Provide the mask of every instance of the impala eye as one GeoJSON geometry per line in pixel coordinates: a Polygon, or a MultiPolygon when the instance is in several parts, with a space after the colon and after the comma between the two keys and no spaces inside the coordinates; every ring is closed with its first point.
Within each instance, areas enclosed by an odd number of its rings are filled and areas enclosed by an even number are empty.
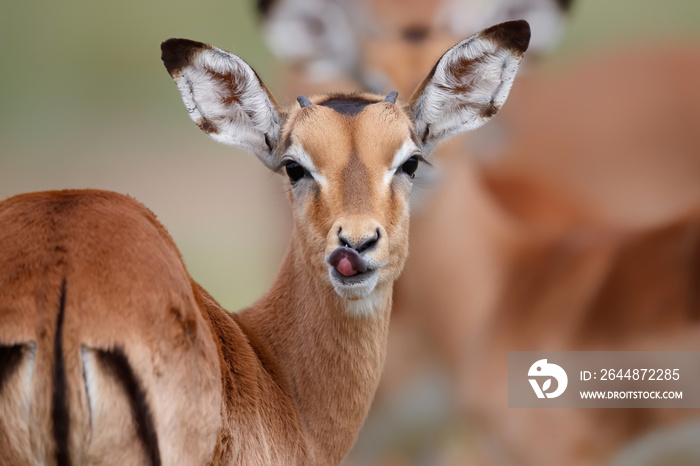
{"type": "Polygon", "coordinates": [[[291,161],[285,165],[286,172],[289,178],[292,185],[294,185],[298,181],[305,176],[307,172],[301,165],[296,162],[291,161]]]}
{"type": "Polygon", "coordinates": [[[419,160],[415,157],[409,157],[404,163],[401,167],[401,171],[408,175],[411,179],[415,178],[415,173],[417,169],[419,164],[419,160]]]}

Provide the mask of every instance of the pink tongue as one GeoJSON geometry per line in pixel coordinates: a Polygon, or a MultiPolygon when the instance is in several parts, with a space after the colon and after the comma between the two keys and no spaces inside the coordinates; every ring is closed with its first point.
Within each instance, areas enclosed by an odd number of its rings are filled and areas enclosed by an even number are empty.
{"type": "Polygon", "coordinates": [[[356,275],[357,271],[353,267],[350,260],[346,257],[342,257],[336,266],[336,270],[343,276],[348,277],[356,275]]]}

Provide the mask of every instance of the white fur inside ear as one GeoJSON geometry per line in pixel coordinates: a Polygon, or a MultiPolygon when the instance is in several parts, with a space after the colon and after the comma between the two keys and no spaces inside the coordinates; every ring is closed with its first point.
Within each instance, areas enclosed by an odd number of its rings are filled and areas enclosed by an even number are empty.
{"type": "Polygon", "coordinates": [[[422,94],[414,104],[414,115],[417,133],[423,140],[425,146],[424,150],[430,151],[439,142],[457,133],[478,128],[491,118],[503,105],[511,88],[521,58],[506,48],[500,47],[494,42],[476,35],[452,47],[439,61],[431,80],[426,86],[422,94]]]}
{"type": "Polygon", "coordinates": [[[191,119],[214,139],[225,144],[238,146],[253,152],[268,166],[273,166],[271,150],[276,145],[279,135],[279,117],[272,102],[251,67],[237,56],[216,48],[202,50],[192,57],[191,63],[182,69],[179,75],[174,78],[191,119]]]}

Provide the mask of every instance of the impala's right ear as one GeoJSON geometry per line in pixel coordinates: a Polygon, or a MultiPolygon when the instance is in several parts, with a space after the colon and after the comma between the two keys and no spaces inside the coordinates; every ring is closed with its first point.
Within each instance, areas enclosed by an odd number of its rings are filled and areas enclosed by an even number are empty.
{"type": "Polygon", "coordinates": [[[244,148],[252,152],[269,168],[276,169],[275,151],[280,135],[280,112],[276,101],[251,67],[237,56],[203,43],[182,39],[169,39],[161,44],[162,59],[166,68],[176,83],[191,119],[206,133],[219,142],[244,148]]]}
{"type": "Polygon", "coordinates": [[[486,29],[454,46],[443,55],[410,99],[409,105],[413,115],[416,133],[423,146],[423,152],[427,155],[441,141],[455,134],[477,128],[494,116],[501,108],[508,95],[520,62],[529,44],[530,28],[526,21],[520,20],[500,24],[486,29]]]}

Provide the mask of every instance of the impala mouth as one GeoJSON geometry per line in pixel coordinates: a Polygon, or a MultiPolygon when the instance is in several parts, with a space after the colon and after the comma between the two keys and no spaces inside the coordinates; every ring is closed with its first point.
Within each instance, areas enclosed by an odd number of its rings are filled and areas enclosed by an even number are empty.
{"type": "Polygon", "coordinates": [[[327,261],[339,275],[345,278],[353,277],[365,273],[368,269],[366,261],[353,249],[345,246],[336,248],[330,255],[327,260],[327,261]]]}
{"type": "Polygon", "coordinates": [[[347,247],[338,247],[327,257],[326,261],[329,265],[329,275],[332,283],[337,293],[342,297],[351,300],[360,299],[368,295],[372,292],[378,281],[378,269],[371,267],[354,249],[347,247]]]}
{"type": "Polygon", "coordinates": [[[357,273],[351,276],[345,276],[340,273],[336,268],[331,267],[330,271],[332,279],[337,282],[343,285],[348,286],[356,285],[371,279],[374,275],[378,274],[376,269],[368,269],[363,272],[357,273]]]}

